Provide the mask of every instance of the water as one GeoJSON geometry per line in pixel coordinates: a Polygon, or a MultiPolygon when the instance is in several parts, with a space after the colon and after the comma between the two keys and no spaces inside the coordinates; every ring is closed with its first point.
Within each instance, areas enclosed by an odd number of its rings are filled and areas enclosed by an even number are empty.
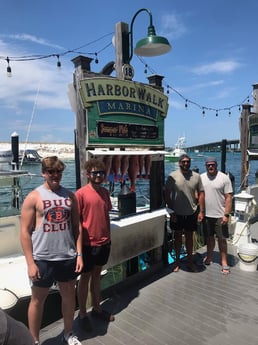
{"type": "MultiPolygon", "coordinates": [[[[28,165],[23,168],[28,171],[34,176],[21,178],[20,184],[21,188],[20,200],[22,201],[31,190],[43,183],[43,178],[41,175],[41,165],[28,165]]],[[[235,187],[234,189],[235,193],[239,192],[241,175],[241,152],[229,152],[226,156],[226,172],[233,174],[235,181],[234,183],[235,187]]],[[[65,160],[66,168],[63,174],[62,185],[71,190],[76,191],[75,168],[74,160],[65,160]]],[[[211,154],[206,152],[201,156],[194,153],[190,154],[192,161],[191,168],[198,168],[200,173],[205,172],[205,158],[210,155],[215,156],[218,161],[218,166],[220,169],[221,153],[213,153],[211,154]]],[[[136,187],[137,195],[137,201],[142,207],[146,201],[144,198],[149,196],[149,181],[144,179],[137,179],[136,187]]],[[[250,171],[248,179],[248,184],[251,185],[255,183],[255,173],[258,168],[258,161],[252,161],[250,165],[250,171]]],[[[0,188],[1,204],[5,199],[9,204],[12,200],[12,196],[10,188],[0,188]]],[[[178,163],[165,161],[165,180],[170,172],[176,170],[178,167],[178,163]]],[[[120,184],[116,182],[113,196],[117,196],[120,190],[120,184]]],[[[109,185],[104,185],[108,188],[109,188],[109,185]]]]}

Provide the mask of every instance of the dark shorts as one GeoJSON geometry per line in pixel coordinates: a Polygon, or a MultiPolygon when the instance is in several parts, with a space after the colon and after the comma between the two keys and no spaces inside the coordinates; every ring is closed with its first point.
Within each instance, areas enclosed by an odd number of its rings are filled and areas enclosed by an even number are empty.
{"type": "Polygon", "coordinates": [[[176,222],[172,222],[170,219],[170,224],[171,230],[177,231],[181,231],[192,232],[197,230],[197,223],[198,211],[194,213],[194,214],[186,216],[178,215],[176,215],[176,222]]]}
{"type": "Polygon", "coordinates": [[[58,261],[47,261],[43,260],[35,261],[39,269],[41,277],[39,280],[33,281],[33,286],[42,287],[51,287],[54,282],[67,282],[76,279],[78,275],[75,271],[77,258],[74,259],[58,261]]]}
{"type": "Polygon", "coordinates": [[[224,225],[221,224],[222,220],[222,218],[215,218],[205,217],[204,222],[204,234],[207,236],[212,236],[216,235],[217,238],[226,239],[229,237],[228,224],[224,224],[224,225]]]}
{"type": "Polygon", "coordinates": [[[84,263],[83,272],[88,272],[92,271],[92,270],[95,265],[98,266],[102,266],[106,264],[110,255],[111,243],[110,243],[100,246],[83,246],[82,253],[83,251],[83,261],[84,263]]]}

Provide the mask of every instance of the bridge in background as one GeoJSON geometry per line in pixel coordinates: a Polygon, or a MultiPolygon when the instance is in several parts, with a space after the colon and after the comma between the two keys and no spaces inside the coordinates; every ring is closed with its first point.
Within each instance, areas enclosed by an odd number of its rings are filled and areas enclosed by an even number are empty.
{"type": "Polygon", "coordinates": [[[225,140],[199,145],[188,147],[186,149],[187,152],[217,152],[221,151],[222,142],[225,141],[226,141],[226,145],[227,151],[240,151],[240,140],[238,139],[236,140],[225,140]]]}

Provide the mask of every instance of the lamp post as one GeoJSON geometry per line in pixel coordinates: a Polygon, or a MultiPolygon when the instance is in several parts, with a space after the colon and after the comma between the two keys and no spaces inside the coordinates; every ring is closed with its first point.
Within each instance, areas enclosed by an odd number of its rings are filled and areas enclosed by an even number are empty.
{"type": "Polygon", "coordinates": [[[120,22],[116,24],[115,33],[116,62],[116,75],[118,79],[126,79],[131,80],[134,74],[133,67],[129,64],[133,56],[133,27],[136,17],[142,12],[147,12],[150,20],[148,30],[148,35],[144,38],[137,42],[134,52],[136,55],[149,57],[161,55],[165,54],[171,50],[171,45],[165,37],[157,36],[155,29],[153,25],[152,15],[149,9],[143,8],[136,12],[132,19],[130,26],[130,31],[128,31],[128,24],[126,23],[120,22]]]}

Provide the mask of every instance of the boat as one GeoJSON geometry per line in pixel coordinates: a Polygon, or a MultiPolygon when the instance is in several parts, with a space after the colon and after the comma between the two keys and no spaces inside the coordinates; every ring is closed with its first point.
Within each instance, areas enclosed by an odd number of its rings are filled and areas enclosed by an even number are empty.
{"type": "MultiPolygon", "coordinates": [[[[34,164],[40,164],[42,160],[42,158],[36,149],[20,149],[19,152],[18,158],[20,166],[34,164]]],[[[14,164],[13,163],[13,154],[11,149],[0,149],[0,163],[3,158],[3,163],[6,158],[7,158],[10,165],[14,164]]]]}
{"type": "Polygon", "coordinates": [[[42,158],[39,154],[37,150],[33,149],[27,149],[23,150],[19,150],[19,163],[22,167],[22,165],[36,164],[40,164],[42,160],[42,158]]]}
{"type": "Polygon", "coordinates": [[[173,150],[168,152],[169,153],[165,154],[165,159],[172,162],[178,162],[179,157],[183,154],[186,154],[185,147],[186,138],[183,136],[184,137],[179,137],[175,145],[173,150]]]}
{"type": "Polygon", "coordinates": [[[15,308],[23,302],[25,306],[29,301],[31,294],[30,282],[27,276],[27,267],[24,255],[20,243],[20,208],[22,201],[22,193],[21,189],[22,179],[30,179],[34,176],[27,170],[19,169],[19,164],[13,161],[13,154],[11,150],[0,150],[0,244],[1,242],[0,251],[0,308],[10,313],[15,313],[15,308]]]}

